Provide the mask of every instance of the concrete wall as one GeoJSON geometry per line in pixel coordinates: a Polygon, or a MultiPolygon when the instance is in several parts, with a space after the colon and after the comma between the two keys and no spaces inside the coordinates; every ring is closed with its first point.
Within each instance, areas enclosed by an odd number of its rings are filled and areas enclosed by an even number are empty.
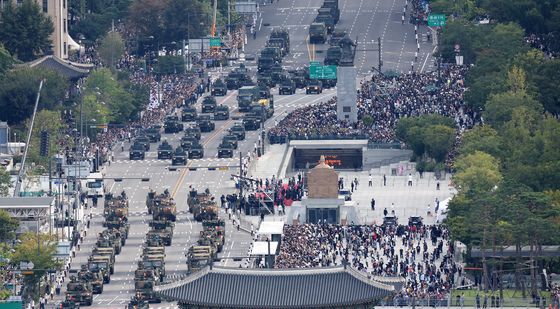
{"type": "Polygon", "coordinates": [[[339,66],[337,70],[337,75],[338,79],[337,84],[337,118],[340,120],[346,120],[353,123],[357,121],[357,96],[356,85],[357,69],[354,67],[341,67],[339,66]]]}

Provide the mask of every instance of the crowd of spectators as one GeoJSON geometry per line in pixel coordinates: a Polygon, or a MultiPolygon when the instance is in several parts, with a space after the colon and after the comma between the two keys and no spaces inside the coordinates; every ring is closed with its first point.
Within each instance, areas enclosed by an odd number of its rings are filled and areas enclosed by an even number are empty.
{"type": "Polygon", "coordinates": [[[371,141],[385,143],[396,142],[395,129],[399,119],[427,114],[438,114],[454,118],[459,133],[475,124],[479,116],[464,104],[463,95],[466,89],[464,85],[464,76],[468,69],[468,66],[450,66],[443,69],[439,78],[437,72],[402,74],[398,76],[374,76],[371,80],[362,82],[358,91],[357,107],[359,121],[355,124],[351,124],[344,121],[338,121],[336,115],[336,97],[329,101],[295,110],[268,132],[268,136],[271,143],[283,142],[288,138],[311,138],[317,135],[326,135],[341,138],[349,138],[363,136],[371,141]],[[372,121],[364,121],[367,117],[372,121]]]}
{"type": "Polygon", "coordinates": [[[546,57],[553,59],[558,57],[559,53],[558,49],[559,45],[558,46],[558,41],[554,34],[551,33],[543,36],[539,36],[535,34],[528,35],[525,39],[528,44],[532,47],[540,50],[544,53],[546,57]]]}
{"type": "Polygon", "coordinates": [[[444,227],[438,226],[387,227],[372,225],[356,225],[346,226],[326,224],[285,225],[280,253],[276,260],[275,268],[303,268],[336,266],[346,263],[358,270],[370,275],[389,277],[401,276],[405,282],[395,298],[406,299],[413,296],[419,299],[445,299],[453,283],[458,283],[462,274],[461,266],[453,261],[454,250],[449,237],[449,233],[444,227]]]}

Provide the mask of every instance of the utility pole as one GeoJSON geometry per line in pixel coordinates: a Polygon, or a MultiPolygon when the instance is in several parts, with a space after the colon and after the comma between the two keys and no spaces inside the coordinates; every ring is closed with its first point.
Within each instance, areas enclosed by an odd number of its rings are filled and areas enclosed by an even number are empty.
{"type": "Polygon", "coordinates": [[[238,182],[239,180],[239,198],[241,199],[243,195],[243,185],[242,181],[243,173],[243,160],[242,151],[240,151],[239,154],[239,160],[240,176],[238,182]]]}
{"type": "Polygon", "coordinates": [[[379,74],[382,74],[382,58],[381,39],[379,36],[377,40],[378,42],[378,68],[379,74]]]}

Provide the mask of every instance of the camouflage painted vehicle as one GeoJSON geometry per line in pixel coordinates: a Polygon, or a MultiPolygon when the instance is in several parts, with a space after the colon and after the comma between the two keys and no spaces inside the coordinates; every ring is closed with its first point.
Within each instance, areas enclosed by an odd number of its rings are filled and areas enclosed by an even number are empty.
{"type": "Polygon", "coordinates": [[[195,219],[195,220],[200,222],[204,220],[213,220],[217,219],[219,212],[219,207],[214,199],[209,201],[206,201],[198,204],[193,210],[193,215],[195,219]]]}
{"type": "Polygon", "coordinates": [[[92,289],[93,294],[101,294],[103,291],[103,273],[99,270],[95,271],[89,270],[85,264],[81,265],[81,269],[80,270],[77,274],[78,280],[87,282],[91,283],[92,289]]]}
{"type": "Polygon", "coordinates": [[[100,248],[107,248],[111,247],[114,248],[115,255],[116,254],[120,254],[122,247],[122,238],[121,234],[118,230],[112,229],[110,230],[105,230],[99,234],[97,239],[96,246],[100,248]]]}
{"type": "Polygon", "coordinates": [[[176,205],[174,199],[170,197],[167,198],[154,200],[152,208],[152,214],[154,220],[169,220],[175,222],[177,215],[176,205]]]}
{"type": "Polygon", "coordinates": [[[67,290],[65,299],[84,305],[91,306],[93,302],[93,298],[92,287],[90,283],[78,280],[75,276],[71,276],[71,280],[67,285],[67,290]]]}
{"type": "Polygon", "coordinates": [[[152,269],[157,270],[158,277],[161,282],[165,276],[166,273],[165,268],[165,260],[164,262],[165,256],[163,255],[145,255],[144,257],[143,255],[143,260],[141,261],[144,268],[145,269],[152,269]]]}
{"type": "Polygon", "coordinates": [[[157,297],[154,291],[155,281],[152,277],[151,279],[141,280],[135,280],[135,288],[136,298],[141,301],[145,301],[151,303],[161,303],[161,298],[157,297]]]}
{"type": "Polygon", "coordinates": [[[167,200],[171,198],[169,191],[166,189],[163,193],[158,195],[155,191],[150,189],[147,196],[146,201],[146,205],[148,209],[148,213],[152,215],[154,208],[156,204],[161,203],[162,200],[167,200]]]}
{"type": "Polygon", "coordinates": [[[189,252],[186,255],[187,259],[187,263],[189,272],[194,272],[199,270],[203,268],[208,265],[215,256],[215,250],[212,246],[196,245],[189,248],[189,252]]]}
{"type": "Polygon", "coordinates": [[[135,295],[135,296],[131,298],[130,302],[128,303],[126,308],[129,309],[149,309],[149,305],[147,301],[140,299],[135,295]]]}
{"type": "Polygon", "coordinates": [[[110,283],[110,267],[109,263],[105,260],[94,259],[90,258],[89,260],[88,258],[87,268],[91,271],[96,272],[100,272],[102,276],[103,279],[103,283],[110,283]]]}

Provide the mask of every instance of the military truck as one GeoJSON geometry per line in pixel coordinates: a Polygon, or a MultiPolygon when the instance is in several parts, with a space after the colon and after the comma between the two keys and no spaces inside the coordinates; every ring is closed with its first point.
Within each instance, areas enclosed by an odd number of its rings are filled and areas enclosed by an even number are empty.
{"type": "Polygon", "coordinates": [[[172,242],[172,234],[170,231],[166,230],[158,230],[152,229],[148,232],[147,236],[148,234],[151,238],[153,235],[157,235],[162,241],[165,246],[170,246],[172,242]]]}
{"type": "Polygon", "coordinates": [[[239,89],[237,98],[239,111],[244,112],[248,111],[250,105],[257,102],[260,96],[259,91],[260,91],[258,86],[246,86],[239,89]]]}
{"type": "Polygon", "coordinates": [[[215,249],[211,246],[204,246],[197,245],[190,247],[186,255],[187,259],[188,271],[193,272],[197,271],[207,266],[215,256],[215,249]]]}
{"type": "Polygon", "coordinates": [[[204,96],[201,106],[201,113],[214,113],[215,109],[216,109],[217,103],[215,97],[211,96],[206,96],[205,98],[204,96]]]}
{"type": "MultiPolygon", "coordinates": [[[[167,237],[169,236],[169,245],[171,242],[171,238],[173,235],[174,225],[175,227],[174,221],[170,219],[169,220],[167,216],[156,214],[154,211],[154,214],[153,218],[155,219],[150,220],[149,225],[154,231],[163,231],[166,236],[164,237],[159,236],[163,241],[165,246],[167,237]]],[[[175,218],[176,216],[176,212],[175,214],[170,218],[175,218]]]]}
{"type": "Polygon", "coordinates": [[[310,25],[309,32],[309,43],[312,44],[321,43],[325,43],[327,39],[327,27],[324,22],[314,22],[310,25]]]}
{"type": "Polygon", "coordinates": [[[212,84],[211,89],[211,95],[214,96],[225,96],[227,93],[227,86],[222,79],[218,79],[212,84]]]}
{"type": "Polygon", "coordinates": [[[78,309],[79,307],[73,299],[66,299],[62,301],[59,306],[60,309],[78,309]]]}
{"type": "Polygon", "coordinates": [[[242,67],[236,68],[231,71],[226,78],[226,85],[228,90],[232,90],[237,89],[242,86],[246,82],[251,80],[250,76],[248,75],[248,71],[244,66],[242,67]]]}
{"type": "Polygon", "coordinates": [[[91,306],[93,302],[92,287],[90,283],[86,282],[80,281],[74,276],[72,276],[70,281],[67,285],[66,300],[70,300],[80,304],[81,305],[91,306]]]}
{"type": "Polygon", "coordinates": [[[77,274],[77,277],[79,281],[83,281],[91,283],[92,289],[92,293],[95,294],[101,294],[103,291],[103,275],[101,271],[93,271],[88,269],[86,264],[83,264],[77,274]]]}
{"type": "Polygon", "coordinates": [[[193,143],[190,149],[188,150],[188,154],[189,158],[194,159],[202,159],[204,156],[204,150],[202,144],[199,142],[198,142],[194,144],[193,143]]]}
{"type": "Polygon", "coordinates": [[[338,66],[341,58],[342,56],[342,48],[338,46],[332,46],[327,49],[327,52],[324,61],[324,65],[334,65],[338,66]]]}
{"type": "Polygon", "coordinates": [[[304,69],[299,68],[297,69],[293,69],[288,71],[289,77],[295,84],[296,85],[296,89],[302,89],[306,87],[307,81],[307,77],[306,73],[304,69]]]}
{"type": "Polygon", "coordinates": [[[198,140],[202,139],[201,138],[201,130],[197,123],[196,125],[188,126],[185,130],[185,136],[193,136],[198,140]]]}
{"type": "Polygon", "coordinates": [[[165,276],[165,256],[161,255],[145,255],[147,256],[143,256],[142,263],[144,266],[144,268],[151,269],[156,269],[158,272],[160,281],[162,281],[165,276]]]}
{"type": "Polygon", "coordinates": [[[149,151],[150,149],[150,141],[148,137],[144,135],[140,135],[133,141],[136,143],[137,143],[141,144],[144,148],[145,151],[149,151]]]}
{"type": "Polygon", "coordinates": [[[110,268],[109,264],[106,260],[94,259],[93,260],[90,256],[87,263],[87,267],[90,271],[94,272],[98,272],[101,273],[103,279],[103,283],[110,283],[110,268]]]}
{"type": "Polygon", "coordinates": [[[253,114],[257,117],[262,120],[264,120],[268,119],[272,117],[274,113],[274,105],[269,103],[269,101],[265,99],[261,99],[258,104],[252,104],[249,113],[253,114]]]}
{"type": "Polygon", "coordinates": [[[238,141],[237,136],[230,134],[228,134],[223,137],[222,141],[227,143],[233,146],[234,149],[237,149],[238,147],[238,141]]]}
{"type": "Polygon", "coordinates": [[[141,144],[137,142],[136,142],[130,147],[129,154],[129,160],[144,160],[145,158],[145,147],[141,144]]]}
{"type": "Polygon", "coordinates": [[[111,260],[110,256],[102,255],[91,255],[88,260],[88,262],[90,261],[97,262],[101,262],[106,263],[107,269],[110,275],[114,273],[114,264],[111,260]]]}
{"type": "MultiPolygon", "coordinates": [[[[333,16],[324,14],[322,15],[320,14],[316,16],[314,20],[314,23],[324,23],[326,28],[327,34],[331,34],[333,31],[336,24],[333,16]]],[[[326,38],[323,42],[324,43],[326,42],[326,38]]]]}
{"type": "Polygon", "coordinates": [[[322,7],[318,9],[318,15],[325,15],[330,17],[333,19],[333,23],[336,24],[338,23],[340,15],[340,10],[336,8],[332,7],[328,7],[322,6],[322,7]]]}
{"type": "Polygon", "coordinates": [[[284,28],[280,28],[282,29],[273,29],[270,34],[269,37],[269,42],[271,39],[275,39],[279,38],[283,40],[284,46],[286,53],[290,53],[290,42],[289,33],[288,29],[284,28]]]}
{"type": "Polygon", "coordinates": [[[259,129],[260,128],[261,118],[252,113],[246,113],[242,120],[244,127],[246,131],[254,131],[259,129]]]}
{"type": "Polygon", "coordinates": [[[173,149],[171,145],[169,144],[167,140],[164,140],[158,147],[158,159],[171,159],[173,153],[173,149]]]}
{"type": "Polygon", "coordinates": [[[165,119],[164,126],[164,132],[167,133],[177,133],[182,131],[184,127],[182,123],[179,120],[177,116],[169,116],[165,119]]]}
{"type": "Polygon", "coordinates": [[[126,217],[123,218],[118,216],[114,214],[109,214],[106,218],[104,224],[108,229],[113,229],[117,230],[120,234],[121,238],[121,242],[122,246],[124,246],[127,238],[130,226],[126,217]]]}
{"type": "Polygon", "coordinates": [[[198,115],[196,110],[197,109],[192,106],[190,106],[184,108],[183,107],[181,120],[184,122],[186,122],[195,121],[198,115]]]}
{"type": "Polygon", "coordinates": [[[318,94],[322,93],[322,85],[321,81],[317,80],[310,80],[307,86],[306,90],[306,94],[312,94],[310,93],[318,94]]]}
{"type": "Polygon", "coordinates": [[[286,48],[286,43],[285,43],[283,38],[269,38],[267,42],[266,43],[266,47],[275,47],[279,49],[280,51],[281,56],[283,57],[287,55],[289,51],[286,48]]]}
{"type": "Polygon", "coordinates": [[[296,93],[296,86],[295,82],[292,79],[288,78],[284,78],[280,84],[279,91],[279,95],[292,95],[296,93]]]}
{"type": "Polygon", "coordinates": [[[182,137],[180,141],[180,144],[183,149],[188,152],[188,151],[192,146],[193,144],[198,143],[198,139],[196,139],[196,137],[192,135],[186,135],[182,137]]]}
{"type": "Polygon", "coordinates": [[[161,299],[155,294],[154,289],[155,283],[154,279],[150,279],[140,280],[135,280],[135,290],[136,298],[141,301],[146,301],[150,303],[160,303],[161,299]]]}
{"type": "Polygon", "coordinates": [[[233,146],[229,143],[223,141],[219,144],[218,149],[218,158],[232,158],[234,153],[234,151],[233,146]]]}
{"type": "Polygon", "coordinates": [[[229,134],[234,135],[236,136],[239,141],[244,140],[245,138],[245,129],[242,123],[235,123],[229,130],[229,134]]]}
{"type": "Polygon", "coordinates": [[[193,216],[195,220],[200,222],[204,220],[213,220],[217,218],[218,217],[219,209],[215,201],[211,200],[212,201],[201,202],[193,208],[193,216]]]}
{"type": "Polygon", "coordinates": [[[143,247],[142,255],[165,255],[165,248],[162,244],[162,246],[147,246],[143,247]]]}
{"type": "Polygon", "coordinates": [[[113,274],[114,270],[115,256],[116,252],[115,252],[113,247],[95,247],[92,251],[91,258],[107,259],[108,262],[110,267],[110,273],[113,274]]]}
{"type": "Polygon", "coordinates": [[[148,138],[150,142],[159,142],[161,138],[161,134],[159,128],[153,126],[145,130],[145,134],[148,138]]]}
{"type": "MultiPolygon", "coordinates": [[[[114,254],[120,254],[122,247],[121,235],[115,228],[110,230],[105,230],[99,234],[95,245],[99,248],[110,248],[114,250],[114,254]]],[[[114,262],[114,256],[113,259],[114,262]]]]}
{"type": "Polygon", "coordinates": [[[215,128],[215,123],[211,121],[211,120],[210,116],[206,115],[201,115],[197,118],[197,122],[199,129],[200,127],[201,132],[210,132],[214,130],[215,128]]]}
{"type": "Polygon", "coordinates": [[[181,146],[177,147],[173,153],[172,160],[172,164],[173,166],[178,165],[186,165],[187,163],[187,153],[181,146]]]}
{"type": "Polygon", "coordinates": [[[130,301],[127,305],[126,309],[149,309],[149,303],[145,300],[139,298],[135,295],[136,296],[132,297],[130,301]]]}
{"type": "Polygon", "coordinates": [[[229,118],[229,110],[228,106],[221,104],[215,108],[214,115],[214,120],[228,120],[229,118]]]}
{"type": "Polygon", "coordinates": [[[260,56],[257,61],[257,71],[259,74],[263,74],[269,72],[275,61],[272,57],[264,55],[260,56]]]}
{"type": "Polygon", "coordinates": [[[264,86],[270,88],[275,86],[270,75],[265,73],[266,74],[259,74],[257,78],[257,85],[262,88],[264,86]]]}
{"type": "Polygon", "coordinates": [[[329,40],[329,45],[332,46],[339,46],[339,41],[346,36],[347,36],[347,31],[345,28],[339,27],[335,27],[335,28],[333,31],[329,40]]]}

